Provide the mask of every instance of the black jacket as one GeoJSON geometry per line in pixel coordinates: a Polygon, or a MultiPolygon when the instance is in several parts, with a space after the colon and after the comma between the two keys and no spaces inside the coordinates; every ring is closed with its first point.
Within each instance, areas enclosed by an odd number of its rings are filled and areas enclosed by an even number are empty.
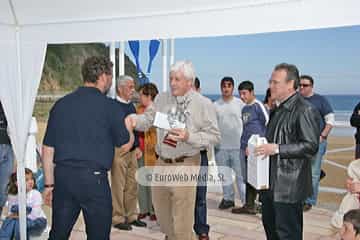
{"type": "Polygon", "coordinates": [[[355,135],[356,143],[356,144],[360,144],[360,103],[358,103],[354,110],[350,120],[351,126],[356,127],[357,131],[355,135]]]}
{"type": "Polygon", "coordinates": [[[270,192],[273,196],[274,202],[294,203],[302,201],[312,194],[311,160],[318,150],[320,131],[320,116],[314,107],[307,102],[297,93],[296,93],[278,106],[271,114],[267,129],[267,139],[269,143],[274,143],[279,144],[279,153],[270,157],[270,192]]]}

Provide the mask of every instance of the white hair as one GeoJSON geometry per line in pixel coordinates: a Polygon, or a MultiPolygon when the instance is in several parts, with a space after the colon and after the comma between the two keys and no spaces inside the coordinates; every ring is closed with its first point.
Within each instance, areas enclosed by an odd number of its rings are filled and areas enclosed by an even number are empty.
{"type": "Polygon", "coordinates": [[[183,60],[185,61],[179,61],[174,63],[170,68],[170,72],[175,72],[182,71],[184,75],[187,80],[191,80],[192,83],[194,83],[195,79],[195,71],[192,62],[187,60],[183,60]]]}
{"type": "Polygon", "coordinates": [[[134,79],[130,76],[126,75],[122,75],[118,77],[117,82],[117,87],[124,86],[125,86],[128,81],[133,81],[134,83],[134,79]]]}

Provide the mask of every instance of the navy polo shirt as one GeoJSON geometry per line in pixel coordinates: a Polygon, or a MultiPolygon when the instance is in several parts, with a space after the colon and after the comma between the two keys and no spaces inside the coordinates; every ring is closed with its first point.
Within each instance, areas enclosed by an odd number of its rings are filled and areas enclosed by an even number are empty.
{"type": "Polygon", "coordinates": [[[44,139],[43,144],[55,148],[54,162],[57,164],[64,164],[72,166],[85,167],[103,170],[110,170],[114,155],[114,147],[123,145],[129,141],[129,135],[124,123],[125,113],[116,101],[107,97],[96,88],[92,87],[81,87],[57,101],[51,110],[44,139]]]}
{"type": "MultiPolygon", "coordinates": [[[[125,117],[131,114],[136,114],[136,109],[132,102],[126,103],[121,102],[117,100],[116,99],[117,104],[122,108],[125,115],[125,117]]],[[[139,141],[138,136],[139,134],[135,131],[134,130],[135,140],[134,138],[134,143],[131,149],[129,150],[131,151],[135,150],[135,148],[139,147],[139,141]]]]}
{"type": "Polygon", "coordinates": [[[332,113],[334,112],[330,104],[327,99],[323,96],[316,93],[309,97],[304,97],[304,99],[311,103],[319,112],[321,116],[320,127],[320,131],[324,131],[322,130],[324,129],[326,124],[325,120],[325,116],[330,113],[332,113]]]}

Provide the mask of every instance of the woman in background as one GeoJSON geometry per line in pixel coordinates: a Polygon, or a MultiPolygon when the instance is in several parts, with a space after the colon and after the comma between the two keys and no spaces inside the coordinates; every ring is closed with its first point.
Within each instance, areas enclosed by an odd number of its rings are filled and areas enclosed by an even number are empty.
{"type": "MultiPolygon", "coordinates": [[[[139,133],[139,137],[140,147],[143,153],[142,157],[138,161],[138,167],[151,167],[155,165],[157,158],[155,151],[156,139],[156,131],[155,127],[151,127],[148,131],[139,133]]],[[[150,216],[150,220],[155,221],[156,217],[152,204],[151,189],[150,184],[146,186],[139,184],[138,190],[138,194],[139,204],[140,210],[139,219],[145,218],[146,216],[150,216]]],[[[152,83],[148,83],[141,86],[140,91],[140,104],[137,109],[137,113],[140,114],[144,112],[147,108],[151,108],[154,100],[158,92],[156,85],[152,83]]]]}

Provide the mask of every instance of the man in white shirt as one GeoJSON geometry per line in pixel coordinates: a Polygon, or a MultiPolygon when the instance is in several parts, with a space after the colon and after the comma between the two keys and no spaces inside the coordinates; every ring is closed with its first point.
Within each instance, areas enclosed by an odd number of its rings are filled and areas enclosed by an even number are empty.
{"type": "Polygon", "coordinates": [[[219,173],[223,175],[225,179],[222,186],[223,190],[223,198],[219,206],[219,209],[227,209],[234,206],[234,198],[235,196],[233,186],[228,179],[232,177],[232,171],[229,169],[233,169],[236,175],[236,183],[242,203],[245,203],[245,191],[246,187],[244,181],[241,171],[240,160],[240,140],[242,132],[242,115],[241,115],[244,104],[241,100],[233,95],[234,85],[234,81],[232,77],[224,77],[221,81],[221,87],[222,97],[215,102],[218,123],[221,134],[221,141],[219,145],[215,146],[215,158],[219,173]]]}

